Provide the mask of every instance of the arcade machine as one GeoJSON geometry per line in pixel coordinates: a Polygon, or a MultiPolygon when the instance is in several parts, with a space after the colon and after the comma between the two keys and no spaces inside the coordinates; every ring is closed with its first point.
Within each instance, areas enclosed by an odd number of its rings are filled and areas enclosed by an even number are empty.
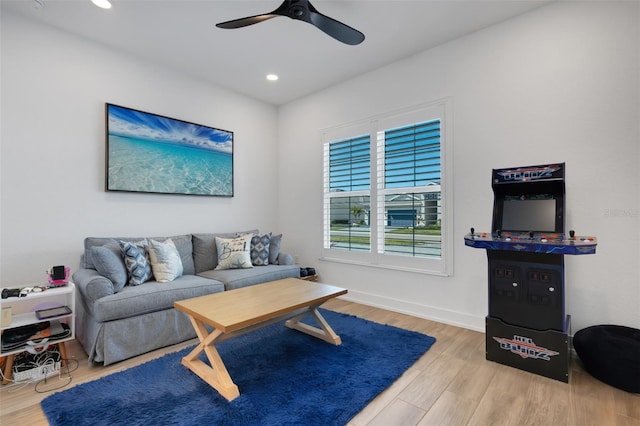
{"type": "Polygon", "coordinates": [[[564,269],[564,255],[595,254],[597,242],[595,237],[579,237],[572,230],[565,235],[565,163],[557,164],[492,170],[492,187],[494,194],[492,229],[490,233],[476,233],[473,227],[465,237],[465,245],[473,248],[486,249],[488,260],[488,289],[489,311],[486,321],[486,359],[568,383],[570,354],[570,315],[565,314],[564,269]]]}

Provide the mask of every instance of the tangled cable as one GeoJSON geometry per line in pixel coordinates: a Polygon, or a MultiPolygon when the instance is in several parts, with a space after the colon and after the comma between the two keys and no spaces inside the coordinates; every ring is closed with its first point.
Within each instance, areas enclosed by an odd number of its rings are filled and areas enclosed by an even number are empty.
{"type": "MultiPolygon", "coordinates": [[[[31,371],[35,370],[37,377],[32,376],[24,379],[9,379],[4,376],[4,372],[0,368],[0,376],[4,382],[12,382],[12,384],[3,388],[9,392],[13,392],[23,388],[31,383],[35,384],[34,390],[38,393],[45,393],[60,389],[70,384],[72,380],[71,373],[79,368],[79,361],[72,359],[62,359],[61,354],[56,350],[51,350],[36,354],[30,359],[23,357],[22,364],[19,363],[14,366],[14,376],[19,367],[24,371],[31,371]],[[48,388],[47,386],[55,382],[52,373],[57,371],[58,380],[64,383],[48,388]],[[56,370],[56,363],[64,363],[56,370]],[[44,374],[44,377],[39,377],[44,374]]],[[[17,362],[21,362],[20,357],[17,362]]]]}

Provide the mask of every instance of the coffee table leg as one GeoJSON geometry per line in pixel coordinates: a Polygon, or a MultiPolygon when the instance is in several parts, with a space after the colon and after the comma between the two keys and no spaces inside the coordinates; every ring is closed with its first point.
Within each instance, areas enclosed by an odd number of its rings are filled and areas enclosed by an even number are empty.
{"type": "Polygon", "coordinates": [[[294,329],[326,341],[335,345],[341,345],[341,338],[337,335],[317,309],[317,307],[310,307],[309,311],[292,318],[284,323],[286,326],[292,329],[294,329]],[[316,327],[300,322],[302,318],[310,313],[314,316],[321,328],[316,327]]]}
{"type": "Polygon", "coordinates": [[[209,334],[204,324],[190,316],[191,322],[195,329],[200,342],[189,354],[182,359],[182,364],[205,381],[229,401],[233,400],[239,396],[239,390],[237,386],[232,380],[219,354],[214,345],[215,341],[223,334],[222,331],[215,329],[209,334]],[[197,357],[204,351],[209,361],[209,366],[197,357]]]}

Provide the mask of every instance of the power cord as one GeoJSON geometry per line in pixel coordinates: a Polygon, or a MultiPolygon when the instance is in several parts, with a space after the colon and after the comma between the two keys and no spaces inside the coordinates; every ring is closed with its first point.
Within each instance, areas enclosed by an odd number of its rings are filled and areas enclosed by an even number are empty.
{"type": "Polygon", "coordinates": [[[8,379],[4,376],[4,372],[0,368],[0,377],[4,381],[13,383],[7,386],[3,386],[2,389],[7,389],[8,392],[14,392],[23,388],[30,384],[35,384],[34,390],[38,393],[46,393],[66,387],[71,383],[72,379],[71,373],[79,368],[79,362],[75,359],[62,359],[60,353],[56,350],[42,352],[36,355],[34,359],[14,366],[14,370],[19,366],[23,368],[27,371],[34,369],[39,372],[44,372],[44,378],[31,377],[23,380],[8,379]],[[57,374],[59,381],[64,381],[64,383],[50,388],[41,388],[50,384],[55,381],[49,373],[56,370],[55,363],[64,361],[64,367],[60,367],[57,374]]]}
{"type": "Polygon", "coordinates": [[[42,386],[46,386],[51,383],[47,382],[53,382],[53,380],[49,380],[49,376],[48,378],[45,374],[45,378],[38,381],[35,384],[34,390],[38,393],[45,393],[64,388],[70,384],[72,380],[71,372],[77,370],[79,366],[78,360],[74,359],[69,360],[65,358],[64,362],[65,366],[60,368],[58,375],[58,380],[63,380],[63,367],[66,371],[65,382],[57,386],[43,389],[42,386]],[[70,361],[74,361],[74,367],[71,369],[69,365],[70,361]]]}

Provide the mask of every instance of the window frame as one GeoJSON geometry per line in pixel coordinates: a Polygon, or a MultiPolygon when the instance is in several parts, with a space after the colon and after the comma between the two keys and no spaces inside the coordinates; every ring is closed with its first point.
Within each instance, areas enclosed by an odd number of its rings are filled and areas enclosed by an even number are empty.
{"type": "Polygon", "coordinates": [[[334,262],[354,264],[443,276],[451,276],[453,269],[453,222],[452,147],[453,143],[452,130],[452,98],[444,98],[435,101],[371,117],[354,122],[322,130],[321,139],[323,146],[323,214],[321,260],[334,262]],[[380,241],[384,242],[384,215],[378,210],[385,203],[378,203],[380,197],[384,197],[386,193],[423,193],[426,186],[395,188],[384,188],[384,177],[379,175],[384,166],[384,154],[380,154],[378,146],[378,133],[397,128],[434,120],[440,119],[440,139],[441,177],[440,181],[441,233],[441,257],[416,257],[379,252],[380,241]],[[330,143],[359,136],[367,133],[370,135],[370,160],[371,164],[370,189],[365,191],[341,192],[342,196],[366,195],[370,196],[370,251],[337,249],[329,247],[330,233],[330,198],[340,196],[329,192],[329,181],[327,152],[330,143]]]}

